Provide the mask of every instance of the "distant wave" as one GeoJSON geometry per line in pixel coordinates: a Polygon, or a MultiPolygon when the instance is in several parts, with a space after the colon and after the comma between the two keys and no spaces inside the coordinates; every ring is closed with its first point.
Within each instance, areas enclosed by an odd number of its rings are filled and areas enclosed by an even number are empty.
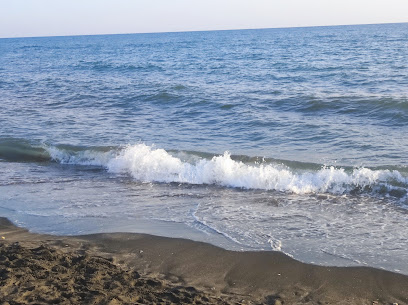
{"type": "Polygon", "coordinates": [[[117,63],[106,61],[89,61],[91,62],[84,61],[80,61],[75,67],[76,69],[83,70],[91,70],[101,72],[107,72],[116,71],[121,72],[144,71],[163,71],[163,67],[149,63],[143,63],[139,65],[129,64],[117,63]]]}
{"type": "Polygon", "coordinates": [[[408,119],[408,100],[407,96],[380,96],[360,95],[322,96],[306,95],[292,99],[283,99],[269,106],[279,111],[294,111],[302,113],[315,115],[320,112],[323,115],[331,114],[338,115],[345,114],[360,117],[367,117],[381,121],[394,126],[400,124],[405,125],[408,119]]]}

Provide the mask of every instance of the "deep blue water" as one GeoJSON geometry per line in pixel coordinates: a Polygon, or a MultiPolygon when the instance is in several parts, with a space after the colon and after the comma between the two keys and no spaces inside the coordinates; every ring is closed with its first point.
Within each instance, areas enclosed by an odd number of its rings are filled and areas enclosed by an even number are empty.
{"type": "Polygon", "coordinates": [[[2,109],[0,118],[3,123],[0,136],[78,145],[113,145],[133,143],[141,141],[168,149],[179,149],[218,153],[228,150],[236,154],[331,164],[335,162],[345,165],[408,165],[408,146],[406,141],[408,113],[407,89],[408,85],[408,24],[254,30],[180,33],[5,39],[0,40],[0,84],[2,109]]]}
{"type": "Polygon", "coordinates": [[[121,229],[137,231],[131,224],[142,220],[161,221],[183,224],[190,228],[224,236],[244,249],[279,249],[302,260],[343,265],[365,264],[408,273],[407,229],[408,152],[408,24],[376,25],[202,32],[0,39],[0,212],[17,223],[37,231],[70,234],[117,230],[112,224],[113,218],[121,229]]]}

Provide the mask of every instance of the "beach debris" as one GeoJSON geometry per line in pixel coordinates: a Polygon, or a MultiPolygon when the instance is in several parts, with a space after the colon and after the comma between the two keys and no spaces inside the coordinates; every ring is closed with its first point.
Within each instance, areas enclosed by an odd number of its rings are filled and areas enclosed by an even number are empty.
{"type": "Polygon", "coordinates": [[[4,236],[0,236],[2,237],[0,238],[4,240],[6,238],[4,236]]]}

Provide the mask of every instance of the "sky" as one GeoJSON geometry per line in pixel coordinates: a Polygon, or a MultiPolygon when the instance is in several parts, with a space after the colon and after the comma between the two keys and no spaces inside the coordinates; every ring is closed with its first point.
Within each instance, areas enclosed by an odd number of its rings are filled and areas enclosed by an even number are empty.
{"type": "Polygon", "coordinates": [[[60,36],[71,35],[161,32],[263,28],[333,25],[408,22],[408,0],[0,0],[0,37],[60,36]]]}

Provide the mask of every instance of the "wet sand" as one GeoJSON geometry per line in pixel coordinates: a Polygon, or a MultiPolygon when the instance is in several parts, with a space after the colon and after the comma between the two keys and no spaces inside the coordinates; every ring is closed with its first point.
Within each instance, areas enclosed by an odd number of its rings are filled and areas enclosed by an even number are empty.
{"type": "Polygon", "coordinates": [[[99,234],[70,237],[35,234],[16,227],[5,218],[0,218],[0,304],[184,304],[394,304],[408,304],[408,276],[366,267],[324,267],[301,263],[281,253],[275,252],[237,252],[225,250],[208,244],[188,240],[167,238],[143,234],[125,233],[99,234]]]}

